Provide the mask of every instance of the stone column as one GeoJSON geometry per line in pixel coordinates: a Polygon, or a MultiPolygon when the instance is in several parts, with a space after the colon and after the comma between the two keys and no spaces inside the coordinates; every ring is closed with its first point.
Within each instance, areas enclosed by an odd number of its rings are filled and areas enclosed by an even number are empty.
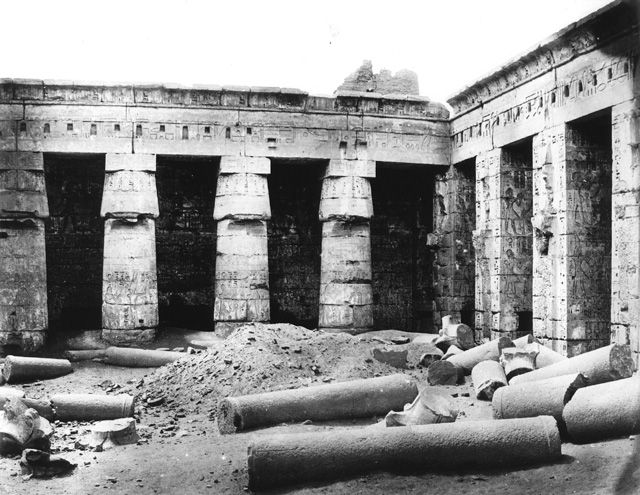
{"type": "Polygon", "coordinates": [[[630,344],[636,361],[636,367],[640,364],[640,187],[640,122],[638,118],[638,102],[634,101],[612,107],[612,156],[613,160],[612,187],[612,227],[613,231],[612,242],[612,282],[611,293],[612,343],[630,344]]]}
{"type": "Polygon", "coordinates": [[[370,220],[373,216],[373,209],[370,179],[375,177],[375,162],[370,160],[353,160],[342,159],[330,161],[323,178],[319,215],[322,227],[321,282],[320,289],[319,328],[333,332],[346,332],[355,334],[373,329],[373,301],[371,256],[370,220]]]}
{"type": "Polygon", "coordinates": [[[0,349],[5,346],[17,346],[27,353],[32,352],[43,346],[48,326],[46,257],[44,221],[49,215],[45,184],[43,157],[42,153],[18,152],[0,152],[0,349]]]}
{"type": "Polygon", "coordinates": [[[529,331],[530,319],[526,322],[520,319],[526,315],[531,316],[532,306],[532,190],[531,153],[524,149],[504,149],[493,149],[477,156],[476,181],[478,198],[476,223],[477,229],[474,236],[477,259],[476,297],[477,301],[476,326],[486,329],[489,325],[492,340],[503,336],[515,338],[529,331]]]}
{"type": "Polygon", "coordinates": [[[215,297],[214,310],[215,332],[218,336],[225,337],[247,322],[269,322],[270,316],[267,223],[271,216],[267,177],[270,173],[270,159],[263,157],[221,156],[213,219],[217,221],[217,239],[215,297]]]}
{"type": "Polygon", "coordinates": [[[127,345],[148,342],[154,339],[158,322],[158,306],[155,231],[155,220],[159,214],[155,177],[156,163],[155,155],[137,154],[106,154],[106,170],[101,210],[101,217],[105,218],[104,245],[102,321],[103,328],[102,335],[105,340],[118,345],[127,345]]]}

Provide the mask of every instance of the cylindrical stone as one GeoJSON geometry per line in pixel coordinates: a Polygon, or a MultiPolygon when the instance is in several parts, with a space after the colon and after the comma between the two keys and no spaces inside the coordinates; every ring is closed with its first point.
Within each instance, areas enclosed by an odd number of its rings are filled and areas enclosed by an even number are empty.
{"type": "Polygon", "coordinates": [[[133,416],[134,410],[134,399],[131,395],[123,394],[114,396],[94,394],[59,394],[51,397],[50,399],[56,419],[60,421],[94,421],[115,419],[129,417],[133,416]]]}
{"type": "Polygon", "coordinates": [[[629,377],[634,373],[635,367],[629,345],[618,345],[614,344],[579,355],[513,378],[510,384],[518,384],[568,374],[581,373],[590,385],[629,377]]]}
{"type": "Polygon", "coordinates": [[[630,378],[595,385],[578,390],[565,407],[563,413],[563,418],[569,435],[574,442],[585,443],[616,437],[631,435],[640,433],[640,377],[635,376],[630,378]]]}
{"type": "Polygon", "coordinates": [[[44,345],[46,330],[48,326],[46,254],[44,220],[35,218],[4,220],[0,218],[0,346],[17,345],[25,352],[32,352],[44,345]]]}
{"type": "Polygon", "coordinates": [[[487,361],[479,362],[472,370],[471,375],[476,393],[477,399],[490,401],[498,388],[503,387],[507,385],[507,378],[501,365],[497,361],[487,361]]]}
{"type": "Polygon", "coordinates": [[[267,226],[264,220],[223,220],[218,222],[217,229],[218,235],[217,244],[214,318],[215,322],[240,323],[254,321],[269,321],[270,315],[267,226]]]}
{"type": "Polygon", "coordinates": [[[214,211],[214,220],[239,219],[268,220],[271,216],[267,176],[250,173],[233,173],[229,174],[220,174],[218,178],[214,211]]]}
{"type": "Polygon", "coordinates": [[[491,341],[447,358],[448,361],[463,369],[465,374],[469,375],[474,366],[483,361],[488,360],[498,361],[500,354],[500,348],[508,347],[511,340],[506,337],[502,337],[491,341]]]}
{"type": "Polygon", "coordinates": [[[368,223],[356,223],[336,221],[328,221],[323,224],[321,267],[321,278],[319,316],[319,327],[326,331],[342,331],[350,333],[360,333],[370,330],[373,326],[373,291],[371,283],[371,252],[370,227],[368,223]]]}
{"type": "Polygon", "coordinates": [[[6,357],[3,370],[3,375],[8,383],[14,383],[42,379],[53,378],[65,375],[71,373],[73,370],[71,363],[65,359],[40,358],[9,355],[6,357]]]}
{"type": "Polygon", "coordinates": [[[508,386],[495,391],[492,402],[494,418],[499,419],[506,419],[530,417],[545,415],[553,416],[562,426],[562,414],[565,406],[571,399],[577,390],[586,386],[586,382],[582,374],[569,374],[547,379],[508,386]]]}
{"type": "Polygon", "coordinates": [[[218,408],[218,426],[221,433],[226,434],[248,429],[291,421],[322,421],[368,417],[387,414],[391,410],[403,408],[405,404],[412,402],[418,394],[417,385],[411,378],[401,374],[389,376],[323,385],[304,388],[221,399],[218,408]]]}
{"type": "Polygon", "coordinates": [[[110,365],[128,367],[160,367],[173,362],[187,355],[185,353],[166,351],[116,347],[110,347],[103,351],[104,358],[104,362],[110,365]]]}
{"type": "Polygon", "coordinates": [[[375,429],[371,428],[256,437],[249,448],[249,487],[254,490],[319,480],[326,481],[333,478],[358,476],[367,472],[380,470],[429,471],[459,469],[469,466],[476,468],[498,468],[554,461],[561,457],[561,442],[556,422],[551,416],[499,421],[473,421],[394,428],[375,429]]]}
{"type": "Polygon", "coordinates": [[[103,329],[111,332],[103,333],[103,338],[113,343],[123,343],[137,340],[127,338],[127,332],[142,329],[155,329],[158,324],[158,302],[155,233],[155,220],[148,218],[137,219],[106,219],[105,224],[105,231],[103,277],[103,294],[102,317],[103,329]]]}

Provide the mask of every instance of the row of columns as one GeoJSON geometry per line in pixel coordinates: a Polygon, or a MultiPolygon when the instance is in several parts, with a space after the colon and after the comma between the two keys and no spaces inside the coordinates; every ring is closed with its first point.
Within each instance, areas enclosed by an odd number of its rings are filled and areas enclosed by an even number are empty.
{"type": "MultiPolygon", "coordinates": [[[[144,154],[107,154],[102,202],[100,214],[105,223],[102,292],[102,337],[115,344],[126,345],[151,341],[159,324],[155,234],[155,222],[159,215],[156,181],[156,156],[144,154]]],[[[267,178],[270,173],[270,159],[262,157],[222,156],[220,165],[213,216],[217,223],[214,317],[216,334],[226,336],[239,326],[251,321],[266,322],[270,320],[267,225],[271,215],[267,178]]],[[[44,345],[47,326],[47,290],[44,221],[48,216],[42,153],[5,152],[0,154],[0,346],[17,345],[30,352],[44,345]]],[[[324,173],[319,218],[323,224],[319,324],[325,330],[358,333],[373,327],[370,222],[373,215],[370,178],[375,177],[375,162],[368,160],[331,160],[324,173]]]]}

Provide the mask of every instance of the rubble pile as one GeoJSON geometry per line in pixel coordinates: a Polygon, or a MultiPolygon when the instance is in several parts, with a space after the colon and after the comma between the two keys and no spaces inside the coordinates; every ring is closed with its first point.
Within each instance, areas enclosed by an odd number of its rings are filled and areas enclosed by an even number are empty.
{"type": "Polygon", "coordinates": [[[241,327],[225,340],[221,341],[199,354],[189,355],[157,370],[142,380],[129,392],[137,397],[140,404],[159,404],[163,402],[170,408],[184,408],[191,412],[209,412],[212,418],[216,416],[218,400],[226,397],[292,389],[311,385],[382,376],[397,373],[398,369],[373,359],[373,349],[381,346],[380,340],[364,336],[353,336],[342,333],[327,333],[287,324],[264,324],[254,323],[241,327]]]}

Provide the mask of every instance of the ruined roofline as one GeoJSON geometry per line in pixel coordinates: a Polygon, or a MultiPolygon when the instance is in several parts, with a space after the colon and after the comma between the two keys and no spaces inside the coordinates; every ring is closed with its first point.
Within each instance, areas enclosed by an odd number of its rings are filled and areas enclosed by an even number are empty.
{"type": "Polygon", "coordinates": [[[453,118],[472,110],[496,97],[544,74],[627,33],[636,26],[632,3],[636,0],[616,0],[575,22],[543,40],[524,52],[512,58],[502,65],[447,98],[447,102],[454,110],[453,118]]]}
{"type": "Polygon", "coordinates": [[[312,95],[299,89],[278,87],[199,85],[187,86],[171,83],[149,83],[16,79],[0,79],[0,103],[21,102],[59,104],[109,105],[172,106],[210,108],[250,108],[258,110],[300,112],[333,112],[353,114],[419,118],[431,120],[449,120],[449,112],[445,105],[420,96],[350,91],[339,91],[332,96],[312,95]]]}

